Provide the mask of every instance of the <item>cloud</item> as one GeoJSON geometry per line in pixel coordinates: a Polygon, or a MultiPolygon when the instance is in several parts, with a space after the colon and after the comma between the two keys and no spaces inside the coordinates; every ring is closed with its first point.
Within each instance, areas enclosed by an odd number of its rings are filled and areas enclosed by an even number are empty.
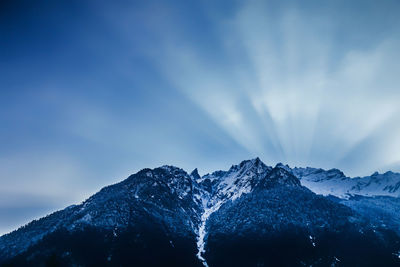
{"type": "MultiPolygon", "coordinates": [[[[187,43],[183,37],[171,43],[163,43],[166,56],[158,64],[170,82],[185,93],[234,139],[252,155],[260,155],[270,161],[283,161],[293,165],[308,165],[344,168],[349,174],[367,174],[380,165],[371,166],[364,163],[377,156],[372,153],[367,156],[358,156],[361,160],[358,166],[343,165],[343,161],[354,148],[372,135],[375,130],[387,123],[397,123],[393,119],[399,112],[397,105],[400,95],[395,88],[399,81],[398,73],[400,58],[396,48],[399,44],[398,40],[389,36],[368,47],[334,47],[339,45],[335,40],[337,31],[341,29],[335,21],[324,19],[324,14],[308,14],[299,8],[291,7],[277,11],[278,15],[272,15],[265,3],[250,1],[239,8],[233,16],[216,22],[215,27],[220,34],[218,41],[222,44],[221,57],[204,57],[204,52],[200,48],[187,43]]],[[[373,136],[378,139],[387,138],[382,134],[373,136]]]]}

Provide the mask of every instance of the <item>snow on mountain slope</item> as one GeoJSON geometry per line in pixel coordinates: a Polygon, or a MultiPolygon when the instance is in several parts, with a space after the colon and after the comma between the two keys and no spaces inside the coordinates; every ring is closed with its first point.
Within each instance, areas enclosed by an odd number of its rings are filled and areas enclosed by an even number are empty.
{"type": "Polygon", "coordinates": [[[217,171],[197,179],[198,184],[203,187],[202,196],[203,200],[203,208],[204,210],[201,216],[201,221],[197,233],[197,244],[198,250],[197,257],[203,262],[204,266],[208,266],[203,254],[205,252],[206,224],[209,217],[228,201],[233,201],[245,194],[251,192],[257,182],[261,180],[272,168],[267,166],[258,158],[255,159],[244,161],[237,165],[232,166],[228,171],[217,171]]]}
{"type": "Polygon", "coordinates": [[[371,176],[350,178],[344,175],[341,171],[336,169],[326,170],[306,167],[308,168],[293,168],[292,170],[295,175],[301,180],[301,184],[318,194],[327,195],[332,195],[341,198],[348,198],[355,195],[370,196],[383,196],[400,197],[400,173],[387,172],[383,174],[375,173],[371,176]]]}

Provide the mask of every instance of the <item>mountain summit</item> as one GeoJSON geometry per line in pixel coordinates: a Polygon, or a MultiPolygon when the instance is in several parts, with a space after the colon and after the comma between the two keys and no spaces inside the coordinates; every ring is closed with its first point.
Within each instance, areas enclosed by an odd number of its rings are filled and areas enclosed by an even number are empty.
{"type": "Polygon", "coordinates": [[[34,221],[19,229],[0,237],[0,263],[20,266],[45,265],[68,266],[72,265],[161,266],[286,266],[311,265],[315,266],[340,265],[348,266],[377,264],[388,266],[400,264],[400,240],[399,236],[400,216],[400,175],[395,173],[377,174],[362,178],[349,178],[337,169],[327,170],[308,168],[292,168],[282,163],[270,168],[258,158],[244,161],[226,171],[216,171],[201,177],[196,169],[189,174],[175,166],[164,166],[153,169],[144,169],[121,182],[104,188],[83,202],[34,221]]]}

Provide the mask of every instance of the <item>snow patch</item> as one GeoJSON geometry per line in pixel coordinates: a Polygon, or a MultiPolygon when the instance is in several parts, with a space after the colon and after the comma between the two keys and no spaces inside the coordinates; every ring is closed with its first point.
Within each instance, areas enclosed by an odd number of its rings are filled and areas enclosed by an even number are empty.
{"type": "Polygon", "coordinates": [[[210,208],[205,209],[205,210],[201,217],[201,222],[198,230],[197,245],[198,251],[197,255],[198,259],[202,262],[204,266],[208,267],[208,265],[205,259],[202,254],[205,252],[205,237],[207,233],[206,232],[206,223],[211,214],[215,212],[220,208],[224,201],[220,201],[210,208]]]}
{"type": "Polygon", "coordinates": [[[309,238],[313,247],[317,246],[316,245],[315,241],[315,237],[314,237],[310,235],[309,238]]]}
{"type": "Polygon", "coordinates": [[[334,169],[330,170],[326,170],[311,168],[294,168],[293,172],[300,180],[302,185],[308,188],[315,193],[326,196],[331,195],[344,199],[348,199],[352,196],[356,195],[369,196],[385,196],[400,197],[400,174],[391,172],[388,172],[383,174],[375,173],[371,176],[350,178],[344,175],[341,171],[334,169]]]}
{"type": "Polygon", "coordinates": [[[397,253],[394,253],[392,254],[400,259],[400,249],[397,253]]]}
{"type": "Polygon", "coordinates": [[[92,218],[93,217],[89,214],[87,214],[79,220],[81,222],[90,223],[92,218]]]}
{"type": "MultiPolygon", "coordinates": [[[[203,256],[205,252],[206,237],[207,233],[206,227],[207,221],[212,214],[220,209],[223,204],[229,201],[233,201],[239,198],[244,194],[250,193],[252,189],[251,182],[257,175],[264,172],[266,167],[265,165],[261,165],[257,160],[246,161],[243,166],[232,166],[232,168],[221,176],[217,172],[218,177],[214,177],[213,174],[204,176],[207,179],[213,180],[220,179],[221,181],[217,187],[216,191],[211,197],[208,192],[204,190],[200,190],[200,195],[196,194],[194,198],[201,200],[204,211],[201,216],[199,227],[197,231],[197,244],[198,252],[196,255],[203,264],[204,266],[208,267],[206,260],[203,256]]],[[[202,180],[198,179],[200,183],[202,180]]]]}

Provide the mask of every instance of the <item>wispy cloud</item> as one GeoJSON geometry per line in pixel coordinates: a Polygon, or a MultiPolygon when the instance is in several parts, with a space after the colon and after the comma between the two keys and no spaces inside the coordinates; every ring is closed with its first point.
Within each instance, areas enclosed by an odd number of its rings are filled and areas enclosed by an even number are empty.
{"type": "MultiPolygon", "coordinates": [[[[294,165],[339,168],[349,175],[365,175],[377,170],[396,169],[400,158],[400,111],[398,107],[400,100],[400,36],[399,5],[397,1],[366,1],[357,2],[337,1],[322,4],[311,1],[299,3],[288,1],[229,1],[225,2],[143,1],[114,4],[98,1],[66,10],[63,4],[45,5],[33,12],[29,7],[18,16],[5,17],[0,29],[0,40],[4,46],[0,53],[5,60],[1,61],[0,117],[2,129],[0,133],[0,178],[3,185],[0,193],[17,196],[22,206],[38,195],[62,205],[78,202],[104,185],[117,181],[143,167],[154,167],[164,164],[174,164],[189,170],[198,166],[202,173],[222,168],[246,158],[258,156],[271,165],[282,162],[294,165]],[[65,24],[66,20],[73,21],[74,25],[65,24]]],[[[13,204],[0,198],[0,206],[6,208],[13,204]]],[[[44,202],[36,201],[35,211],[45,207],[44,202]]]]}
{"type": "MultiPolygon", "coordinates": [[[[396,90],[399,56],[396,48],[399,41],[389,36],[368,48],[346,47],[337,49],[338,44],[335,39],[338,28],[333,21],[326,20],[322,15],[314,14],[310,16],[298,8],[289,8],[282,11],[280,15],[269,16],[268,6],[260,2],[251,1],[240,7],[232,17],[215,22],[215,27],[220,34],[218,39],[221,43],[223,58],[204,57],[201,48],[188,44],[184,38],[164,43],[160,49],[164,49],[166,60],[158,64],[172,84],[184,92],[235,140],[252,154],[261,155],[271,161],[284,161],[294,165],[310,165],[328,167],[343,167],[348,174],[366,174],[380,166],[365,164],[371,158],[376,158],[376,151],[372,149],[367,155],[359,156],[363,160],[353,161],[355,165],[351,167],[343,162],[356,146],[372,136],[386,140],[387,136],[383,133],[377,137],[374,131],[390,122],[396,124],[395,115],[399,112],[397,103],[400,97],[396,90]],[[222,59],[226,63],[221,67],[222,59]],[[173,46],[177,42],[181,46],[173,46]]],[[[394,142],[384,144],[389,155],[394,142]]],[[[392,158],[399,157],[395,153],[392,158]]]]}

